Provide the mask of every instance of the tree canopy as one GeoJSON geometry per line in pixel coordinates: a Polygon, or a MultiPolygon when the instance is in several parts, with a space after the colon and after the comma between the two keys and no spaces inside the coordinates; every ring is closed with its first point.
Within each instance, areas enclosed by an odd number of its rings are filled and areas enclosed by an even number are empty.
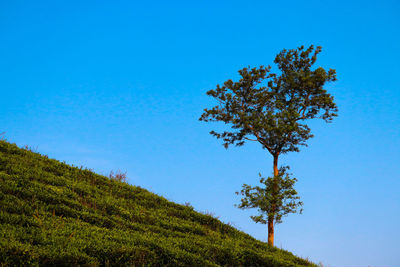
{"type": "Polygon", "coordinates": [[[306,49],[302,46],[297,49],[283,50],[274,59],[280,74],[272,73],[270,66],[261,66],[257,68],[244,68],[238,71],[241,77],[239,81],[235,82],[230,79],[224,82],[222,86],[217,85],[216,89],[210,90],[206,93],[217,100],[220,104],[210,109],[205,109],[199,120],[204,121],[221,121],[231,125],[232,130],[220,133],[213,131],[209,132],[214,136],[222,139],[226,148],[230,145],[242,146],[246,141],[257,141],[273,155],[277,155],[293,151],[299,151],[299,146],[306,145],[305,141],[314,136],[306,123],[308,119],[319,118],[329,122],[336,116],[338,110],[333,98],[324,87],[326,83],[336,80],[336,72],[332,69],[326,70],[321,67],[314,69],[312,68],[322,48],[311,46],[306,49]]]}

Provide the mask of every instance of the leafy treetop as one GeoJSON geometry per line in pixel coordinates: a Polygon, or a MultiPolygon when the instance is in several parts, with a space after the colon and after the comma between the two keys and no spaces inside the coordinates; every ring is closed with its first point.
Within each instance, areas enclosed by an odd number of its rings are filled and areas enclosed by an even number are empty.
{"type": "Polygon", "coordinates": [[[237,82],[228,79],[222,86],[217,85],[216,89],[207,91],[207,95],[213,96],[220,104],[210,109],[205,109],[199,120],[204,121],[221,121],[231,125],[233,131],[225,131],[221,133],[210,131],[212,135],[223,140],[226,149],[231,145],[241,146],[247,141],[257,141],[275,157],[281,154],[293,151],[299,152],[299,145],[306,145],[305,141],[312,137],[311,131],[304,121],[318,117],[329,123],[336,115],[338,110],[333,97],[324,88],[325,82],[336,81],[336,72],[332,69],[326,70],[321,67],[314,69],[312,68],[317,59],[317,55],[321,52],[321,47],[310,46],[307,50],[302,46],[296,49],[283,50],[277,55],[274,61],[279,70],[280,74],[271,73],[271,66],[261,66],[257,68],[244,68],[238,72],[242,78],[237,82]]]}

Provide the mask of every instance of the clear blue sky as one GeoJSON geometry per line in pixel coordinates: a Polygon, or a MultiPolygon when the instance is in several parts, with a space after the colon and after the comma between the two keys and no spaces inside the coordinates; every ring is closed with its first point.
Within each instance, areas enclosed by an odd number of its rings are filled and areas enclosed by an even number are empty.
{"type": "Polygon", "coordinates": [[[203,109],[216,104],[204,94],[229,78],[238,79],[237,71],[244,66],[270,65],[280,49],[312,44],[324,46],[318,64],[324,67],[337,69],[338,82],[329,85],[329,91],[334,95],[340,110],[338,118],[331,124],[316,121],[311,124],[315,136],[301,152],[282,157],[281,163],[288,164],[298,180],[298,191],[305,203],[303,215],[290,215],[276,230],[276,245],[327,266],[399,266],[400,216],[400,55],[400,6],[398,1],[180,1],[107,1],[1,1],[0,6],[0,132],[4,130],[9,141],[22,145],[27,144],[54,158],[78,165],[84,165],[106,175],[112,168],[127,171],[130,184],[139,185],[178,203],[190,202],[198,211],[208,211],[259,239],[266,241],[266,227],[252,222],[248,216],[252,213],[236,209],[233,205],[240,200],[234,194],[244,183],[257,184],[259,171],[268,175],[272,170],[272,159],[257,143],[225,150],[219,142],[207,133],[215,126],[197,121],[203,109]]]}

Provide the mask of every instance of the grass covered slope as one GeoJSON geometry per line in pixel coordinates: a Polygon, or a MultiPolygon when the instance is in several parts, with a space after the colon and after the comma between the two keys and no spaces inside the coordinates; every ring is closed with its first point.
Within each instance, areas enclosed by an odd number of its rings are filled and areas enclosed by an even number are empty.
{"type": "Polygon", "coordinates": [[[142,188],[115,181],[81,168],[73,167],[0,140],[0,266],[33,265],[60,265],[66,266],[77,265],[168,266],[311,266],[309,262],[277,248],[272,248],[248,235],[233,228],[212,217],[195,211],[190,207],[173,203],[142,188]]]}

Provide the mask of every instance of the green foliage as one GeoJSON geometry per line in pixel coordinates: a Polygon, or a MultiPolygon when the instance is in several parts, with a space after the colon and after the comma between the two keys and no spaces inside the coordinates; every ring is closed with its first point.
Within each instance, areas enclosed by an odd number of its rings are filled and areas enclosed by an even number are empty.
{"type": "Polygon", "coordinates": [[[280,75],[271,72],[271,66],[261,66],[257,68],[244,68],[238,72],[242,78],[237,82],[228,79],[222,86],[218,85],[215,90],[210,90],[206,93],[217,100],[219,104],[211,109],[205,109],[199,120],[206,121],[220,121],[231,125],[232,131],[226,131],[219,133],[213,131],[209,132],[216,137],[222,139],[226,148],[230,145],[242,146],[246,141],[257,141],[274,156],[293,151],[299,151],[299,146],[306,145],[305,141],[313,136],[305,121],[315,118],[320,118],[328,122],[336,116],[338,110],[332,96],[324,89],[324,85],[328,82],[337,80],[335,70],[331,69],[327,71],[320,67],[313,70],[312,67],[317,60],[317,56],[321,51],[321,47],[315,48],[311,46],[305,50],[303,46],[296,49],[284,50],[277,55],[274,62],[280,71],[280,75]]]}
{"type": "Polygon", "coordinates": [[[286,251],[271,247],[224,223],[211,216],[194,211],[193,207],[173,203],[144,189],[98,175],[82,167],[73,167],[26,149],[21,149],[4,141],[0,141],[0,266],[76,266],[80,265],[101,266],[316,266],[286,251]]]}
{"type": "Polygon", "coordinates": [[[261,215],[250,217],[257,223],[267,224],[268,218],[272,218],[275,223],[281,223],[282,217],[290,213],[302,212],[302,209],[298,209],[304,204],[299,200],[300,198],[293,186],[297,180],[296,178],[290,178],[289,172],[287,174],[288,167],[281,167],[279,171],[279,176],[264,178],[260,175],[260,181],[262,187],[258,186],[252,187],[250,185],[244,184],[241,191],[235,193],[244,196],[241,200],[241,203],[237,207],[241,209],[247,209],[256,208],[261,215]]]}

